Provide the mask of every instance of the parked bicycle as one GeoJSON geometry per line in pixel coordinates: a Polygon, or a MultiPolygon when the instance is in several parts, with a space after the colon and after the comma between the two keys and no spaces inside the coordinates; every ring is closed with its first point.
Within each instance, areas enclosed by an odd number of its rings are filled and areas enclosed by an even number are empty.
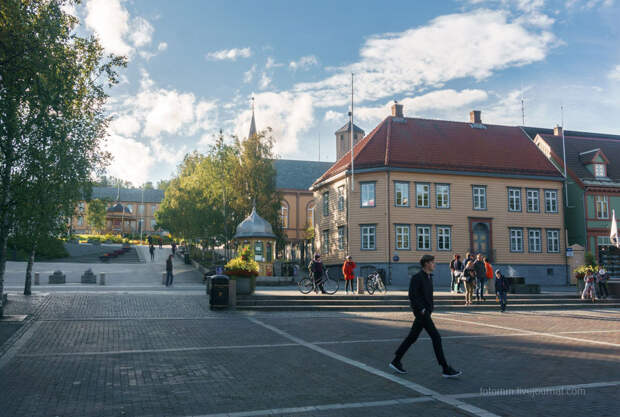
{"type": "Polygon", "coordinates": [[[370,295],[374,294],[377,289],[385,294],[387,290],[378,272],[374,272],[374,273],[369,274],[365,281],[366,290],[370,295]]]}
{"type": "Polygon", "coordinates": [[[314,290],[315,292],[319,292],[319,287],[322,283],[324,289],[327,294],[333,295],[338,291],[339,287],[339,281],[329,278],[329,274],[326,270],[322,278],[319,282],[315,282],[315,280],[310,277],[301,279],[298,284],[300,292],[304,294],[307,294],[314,290]]]}

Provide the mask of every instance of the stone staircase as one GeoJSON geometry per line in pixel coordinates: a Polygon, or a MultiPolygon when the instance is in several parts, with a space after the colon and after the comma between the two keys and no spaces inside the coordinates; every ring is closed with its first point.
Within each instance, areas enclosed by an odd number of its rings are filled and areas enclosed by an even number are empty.
{"type": "MultiPolygon", "coordinates": [[[[371,312],[384,311],[411,311],[407,295],[386,295],[302,295],[263,295],[237,296],[237,310],[254,311],[354,311],[358,312],[367,311],[371,312]]],[[[620,308],[620,299],[613,299],[601,300],[594,302],[581,300],[578,295],[570,294],[508,294],[508,310],[539,310],[597,308],[620,308]]],[[[486,301],[470,306],[464,306],[464,295],[434,295],[435,311],[499,311],[499,305],[494,296],[487,296],[486,301]]]]}
{"type": "Polygon", "coordinates": [[[114,258],[112,258],[104,262],[99,257],[106,253],[111,252],[121,247],[110,247],[102,246],[100,250],[98,251],[78,256],[72,256],[69,258],[58,259],[57,262],[88,263],[95,264],[99,263],[114,264],[131,264],[144,263],[144,260],[140,258],[135,247],[131,247],[127,252],[114,258]]]}

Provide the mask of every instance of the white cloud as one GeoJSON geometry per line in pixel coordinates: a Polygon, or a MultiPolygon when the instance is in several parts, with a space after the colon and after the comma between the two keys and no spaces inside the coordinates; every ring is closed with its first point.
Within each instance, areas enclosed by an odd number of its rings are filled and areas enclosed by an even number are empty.
{"type": "Polygon", "coordinates": [[[179,147],[173,144],[166,144],[162,143],[161,139],[157,138],[151,141],[150,144],[153,154],[154,159],[159,162],[163,162],[174,166],[178,165],[183,159],[188,152],[188,148],[185,144],[179,147]]]}
{"type": "Polygon", "coordinates": [[[109,128],[115,134],[125,136],[132,136],[138,132],[141,128],[141,124],[136,118],[129,115],[124,115],[117,117],[111,122],[109,128]]]}
{"type": "MultiPolygon", "coordinates": [[[[298,150],[298,141],[300,134],[307,131],[312,125],[314,121],[313,105],[311,96],[307,94],[298,95],[288,92],[275,93],[270,91],[255,95],[256,119],[257,127],[260,131],[270,126],[273,130],[272,134],[275,140],[274,150],[281,155],[292,154],[298,150]]],[[[243,139],[247,136],[251,118],[251,110],[245,110],[238,115],[233,123],[235,134],[243,139]]]]}
{"type": "Polygon", "coordinates": [[[325,121],[333,121],[344,120],[345,116],[346,118],[347,116],[341,112],[338,112],[330,110],[325,113],[324,118],[325,121]]]}
{"type": "Polygon", "coordinates": [[[302,70],[307,70],[311,67],[315,65],[318,65],[318,61],[316,57],[313,55],[308,55],[310,56],[305,56],[301,57],[298,61],[291,61],[289,64],[289,68],[294,71],[299,69],[302,70]]]}
{"type": "Polygon", "coordinates": [[[254,74],[256,70],[256,65],[254,64],[248,71],[244,73],[244,77],[243,82],[245,83],[249,83],[253,80],[254,74]]]}
{"type": "Polygon", "coordinates": [[[261,76],[261,78],[259,82],[259,88],[263,90],[269,87],[271,83],[272,80],[271,79],[264,71],[261,76]]]}
{"type": "Polygon", "coordinates": [[[265,67],[267,69],[273,68],[276,67],[281,67],[285,64],[279,63],[277,63],[272,57],[268,57],[267,60],[265,67]]]}
{"type": "Polygon", "coordinates": [[[133,49],[124,38],[129,30],[129,13],[121,4],[119,0],[90,0],[86,5],[87,16],[85,20],[87,27],[96,32],[103,47],[107,52],[120,55],[130,55],[133,49]]]}
{"type": "MultiPolygon", "coordinates": [[[[433,111],[450,112],[455,109],[459,109],[477,102],[485,101],[488,97],[486,92],[482,90],[476,90],[467,89],[460,91],[456,91],[452,89],[446,89],[444,90],[437,90],[420,96],[407,98],[398,101],[404,106],[404,112],[405,116],[414,117],[422,116],[425,112],[433,111]]],[[[364,121],[376,122],[391,114],[391,107],[394,102],[389,102],[383,105],[375,107],[358,107],[354,114],[355,118],[364,121]]]]}
{"type": "Polygon", "coordinates": [[[583,10],[589,10],[594,8],[605,7],[609,7],[614,6],[615,0],[590,0],[586,1],[574,0],[569,0],[565,2],[568,9],[575,8],[583,10]]]}
{"type": "Polygon", "coordinates": [[[158,45],[157,49],[161,52],[166,50],[168,46],[169,45],[165,42],[160,42],[158,45]]]}
{"type": "Polygon", "coordinates": [[[618,65],[608,73],[608,78],[610,78],[612,80],[616,80],[620,81],[620,65],[618,65]]]}
{"type": "MultiPolygon", "coordinates": [[[[153,26],[145,19],[139,16],[131,19],[128,11],[122,4],[124,0],[89,0],[86,6],[86,27],[95,32],[101,43],[105,51],[109,53],[130,57],[140,48],[150,44],[154,30],[153,26]]],[[[140,55],[147,59],[154,55],[145,51],[140,51],[140,55]]]]}
{"type": "Polygon", "coordinates": [[[136,17],[132,22],[131,28],[131,32],[129,36],[134,46],[138,48],[145,45],[150,44],[154,30],[153,26],[147,21],[141,17],[136,17]]]}
{"type": "Polygon", "coordinates": [[[451,80],[468,77],[481,80],[504,68],[524,65],[544,59],[549,49],[558,44],[555,36],[550,31],[529,29],[523,23],[509,19],[508,12],[483,9],[466,13],[441,16],[432,20],[428,25],[398,33],[386,34],[369,38],[361,48],[361,60],[353,65],[336,69],[336,74],[318,82],[300,83],[295,86],[296,92],[311,93],[317,106],[328,106],[343,105],[347,103],[350,89],[350,73],[355,72],[356,96],[357,102],[374,101],[424,87],[439,87],[451,80]]]}
{"type": "Polygon", "coordinates": [[[207,59],[212,60],[230,60],[234,61],[238,58],[249,58],[252,53],[250,47],[244,48],[236,48],[208,53],[206,56],[207,59]]]}
{"type": "Polygon", "coordinates": [[[110,135],[107,139],[105,149],[112,154],[112,160],[107,169],[108,174],[131,182],[134,184],[142,184],[150,179],[149,171],[155,165],[155,159],[152,154],[151,149],[146,145],[133,139],[117,135],[110,135]]]}

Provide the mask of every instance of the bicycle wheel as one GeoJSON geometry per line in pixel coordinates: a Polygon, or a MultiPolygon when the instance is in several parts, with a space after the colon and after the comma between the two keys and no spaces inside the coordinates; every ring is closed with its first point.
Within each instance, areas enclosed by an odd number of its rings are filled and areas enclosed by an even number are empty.
{"type": "Polygon", "coordinates": [[[339,287],[339,282],[332,279],[328,278],[323,282],[323,289],[324,287],[326,293],[331,294],[329,295],[334,294],[338,291],[339,287]]]}
{"type": "Polygon", "coordinates": [[[306,294],[310,293],[313,289],[314,288],[312,280],[309,278],[304,278],[299,282],[298,286],[301,293],[306,294]]]}
{"type": "Polygon", "coordinates": [[[369,276],[368,278],[367,276],[365,283],[367,292],[371,295],[373,295],[377,288],[377,285],[373,276],[369,276]]]}

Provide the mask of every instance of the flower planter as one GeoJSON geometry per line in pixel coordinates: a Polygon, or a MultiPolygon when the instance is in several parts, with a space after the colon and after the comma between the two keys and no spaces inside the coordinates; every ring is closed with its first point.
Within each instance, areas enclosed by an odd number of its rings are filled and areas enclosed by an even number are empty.
{"type": "Polygon", "coordinates": [[[243,295],[249,295],[254,293],[256,288],[256,276],[247,276],[233,275],[229,275],[230,279],[236,281],[236,294],[243,295]]]}

